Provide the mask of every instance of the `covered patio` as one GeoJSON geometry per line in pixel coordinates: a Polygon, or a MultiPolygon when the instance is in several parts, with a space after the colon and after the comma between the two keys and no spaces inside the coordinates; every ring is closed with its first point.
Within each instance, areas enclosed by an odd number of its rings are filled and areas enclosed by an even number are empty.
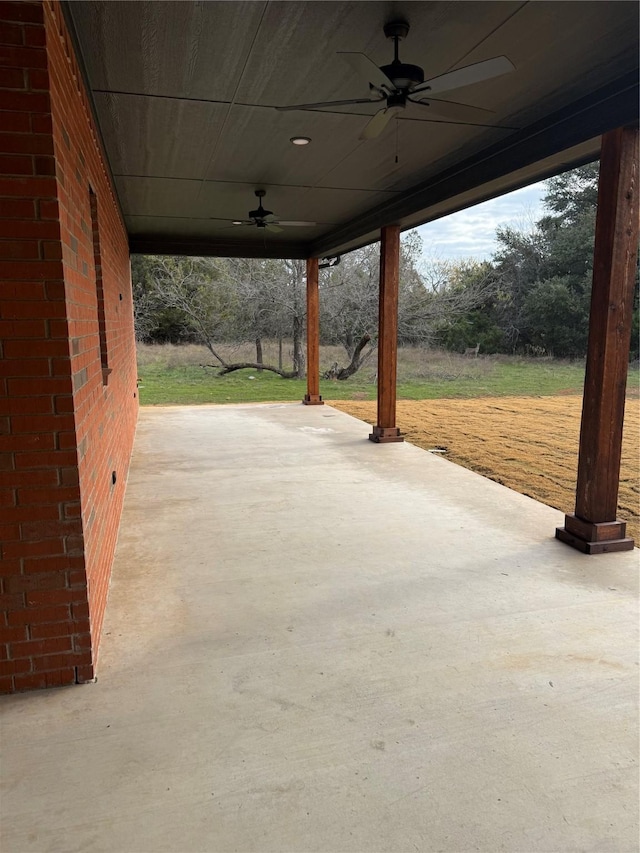
{"type": "MultiPolygon", "coordinates": [[[[599,158],[600,172],[587,364],[575,499],[562,521],[553,516],[558,539],[589,554],[633,549],[624,518],[617,518],[621,442],[638,242],[638,5],[632,2],[503,2],[390,4],[378,2],[145,2],[29,0],[0,4],[0,275],[1,279],[0,544],[0,693],[89,682],[94,679],[138,413],[138,397],[130,255],[141,253],[306,260],[307,391],[304,402],[323,411],[319,385],[319,270],[354,249],[380,240],[377,414],[370,437],[375,444],[403,443],[395,414],[400,235],[408,229],[599,158]]],[[[427,553],[446,541],[451,570],[469,541],[465,526],[478,512],[476,503],[435,516],[416,516],[427,553]]],[[[237,438],[232,429],[207,447],[238,457],[237,481],[259,506],[252,446],[232,451],[237,438]]],[[[494,535],[502,548],[529,524],[514,517],[508,526],[489,517],[477,530],[484,548],[494,535]]],[[[310,512],[318,506],[304,453],[293,476],[304,484],[292,500],[310,512]]],[[[380,533],[396,509],[383,488],[374,516],[362,515],[380,533]]],[[[268,528],[260,546],[279,554],[283,544],[268,528]]],[[[270,426],[263,423],[271,460],[291,451],[269,442],[270,426]]],[[[378,448],[382,467],[406,451],[378,448]]],[[[154,590],[140,585],[137,595],[150,604],[154,590]]],[[[387,547],[394,558],[404,545],[392,537],[387,547]]],[[[327,530],[322,514],[304,527],[327,530]]],[[[238,519],[239,543],[252,535],[238,519]]],[[[552,528],[533,526],[534,537],[549,535],[552,528]]],[[[298,554],[313,550],[305,532],[298,554]]],[[[189,544],[205,535],[193,524],[189,544]]],[[[156,535],[148,533],[150,560],[156,535]]]]}
{"type": "Polygon", "coordinates": [[[371,444],[366,425],[327,406],[275,405],[143,409],[140,415],[105,621],[97,683],[3,699],[2,848],[13,851],[154,851],[463,851],[638,850],[637,552],[587,558],[552,539],[562,514],[407,443],[371,444]]]}

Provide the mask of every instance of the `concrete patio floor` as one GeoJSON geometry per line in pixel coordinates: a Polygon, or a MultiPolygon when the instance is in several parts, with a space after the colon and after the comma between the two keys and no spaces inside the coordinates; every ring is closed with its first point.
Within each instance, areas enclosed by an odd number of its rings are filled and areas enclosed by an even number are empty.
{"type": "Polygon", "coordinates": [[[409,444],[373,445],[366,425],[330,408],[290,404],[142,409],[101,648],[98,681],[90,685],[5,697],[2,702],[2,850],[129,853],[205,851],[614,851],[638,851],[638,552],[586,557],[553,540],[562,514],[409,444]]]}

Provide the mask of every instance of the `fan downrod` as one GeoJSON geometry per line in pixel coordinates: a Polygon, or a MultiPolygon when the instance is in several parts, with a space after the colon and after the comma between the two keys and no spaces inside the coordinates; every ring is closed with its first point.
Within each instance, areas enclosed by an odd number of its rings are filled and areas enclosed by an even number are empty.
{"type": "Polygon", "coordinates": [[[421,67],[412,64],[400,62],[398,43],[406,37],[409,31],[409,24],[405,21],[391,21],[384,25],[384,32],[386,37],[394,41],[394,59],[392,63],[380,67],[380,69],[393,84],[397,91],[391,96],[395,99],[393,103],[388,102],[388,106],[405,106],[404,98],[411,88],[424,82],[424,73],[421,67]]]}
{"type": "Polygon", "coordinates": [[[273,215],[272,211],[264,209],[262,203],[262,198],[264,198],[266,194],[266,190],[262,189],[256,189],[254,192],[256,197],[259,199],[259,205],[257,209],[249,211],[249,218],[256,224],[258,228],[265,228],[267,223],[265,221],[267,216],[273,215]]]}

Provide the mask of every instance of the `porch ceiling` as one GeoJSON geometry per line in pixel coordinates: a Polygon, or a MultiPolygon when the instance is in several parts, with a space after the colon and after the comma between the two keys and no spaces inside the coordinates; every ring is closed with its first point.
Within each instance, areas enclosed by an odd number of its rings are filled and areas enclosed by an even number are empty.
{"type": "Polygon", "coordinates": [[[382,225],[415,226],[599,156],[600,133],[638,118],[638,4],[634,2],[116,2],[65,2],[65,13],[75,37],[134,252],[304,257],[335,254],[377,239],[382,225]],[[367,91],[336,51],[362,51],[379,66],[392,60],[392,44],[384,38],[383,23],[394,18],[405,18],[412,28],[401,46],[401,59],[423,67],[427,78],[504,53],[516,65],[513,73],[451,92],[443,97],[495,111],[489,122],[499,127],[448,123],[406,111],[376,140],[361,142],[358,135],[378,105],[280,113],[274,106],[367,96],[367,91]],[[314,227],[288,228],[277,234],[231,224],[256,206],[255,188],[267,189],[265,206],[283,219],[316,222],[314,227]],[[313,139],[306,147],[292,146],[289,138],[300,135],[313,139]]]}

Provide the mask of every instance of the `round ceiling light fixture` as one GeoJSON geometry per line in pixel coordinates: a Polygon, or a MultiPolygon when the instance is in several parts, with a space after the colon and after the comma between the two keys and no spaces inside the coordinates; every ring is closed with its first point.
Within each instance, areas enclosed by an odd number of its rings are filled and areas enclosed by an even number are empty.
{"type": "Polygon", "coordinates": [[[291,143],[298,146],[303,146],[307,145],[311,142],[311,138],[303,136],[295,136],[290,139],[291,143]]]}

